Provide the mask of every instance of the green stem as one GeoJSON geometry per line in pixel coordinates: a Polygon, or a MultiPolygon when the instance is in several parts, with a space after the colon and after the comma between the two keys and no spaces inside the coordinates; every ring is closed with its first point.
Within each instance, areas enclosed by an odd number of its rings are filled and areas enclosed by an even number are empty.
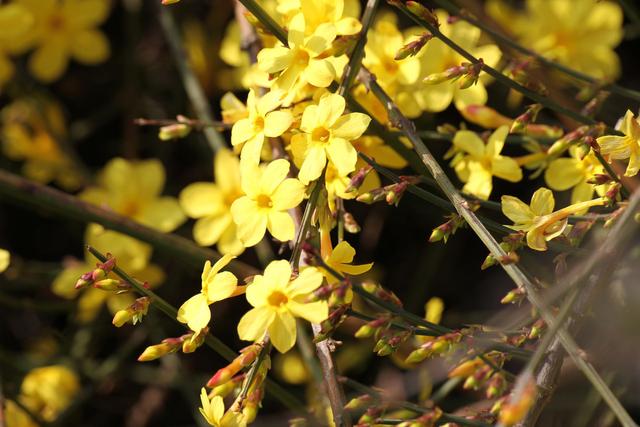
{"type": "MultiPolygon", "coordinates": [[[[197,246],[189,240],[179,236],[160,232],[114,212],[86,202],[53,188],[36,183],[5,171],[0,170],[0,194],[3,200],[7,200],[21,207],[25,207],[40,213],[51,213],[88,223],[95,222],[109,229],[123,233],[148,243],[158,250],[170,255],[194,268],[201,268],[206,260],[216,261],[221,258],[220,254],[213,250],[197,246]]],[[[244,277],[256,274],[256,269],[235,259],[229,264],[228,268],[237,275],[244,277]]]]}
{"type": "MultiPolygon", "coordinates": [[[[160,22],[164,33],[171,50],[182,80],[184,88],[189,98],[199,120],[204,123],[214,123],[213,115],[207,99],[201,85],[196,76],[188,60],[184,47],[183,41],[174,19],[170,11],[165,7],[159,6],[160,12],[160,22]]],[[[202,130],[211,149],[215,152],[226,147],[226,143],[223,137],[214,127],[206,126],[202,130]]]]}
{"type": "Polygon", "coordinates": [[[290,263],[294,269],[297,269],[299,264],[302,251],[302,245],[306,238],[311,223],[311,219],[315,210],[317,204],[324,179],[324,171],[322,175],[315,183],[310,196],[305,207],[292,252],[290,259],[290,263]]]}

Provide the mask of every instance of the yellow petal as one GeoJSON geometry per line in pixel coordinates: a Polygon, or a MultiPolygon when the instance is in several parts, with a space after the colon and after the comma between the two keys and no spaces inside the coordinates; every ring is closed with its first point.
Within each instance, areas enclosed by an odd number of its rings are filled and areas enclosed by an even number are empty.
{"type": "Polygon", "coordinates": [[[250,119],[246,118],[237,121],[233,126],[231,132],[231,142],[233,146],[239,145],[255,136],[255,130],[252,123],[250,119]]]}
{"type": "Polygon", "coordinates": [[[302,303],[295,301],[288,301],[287,307],[296,317],[300,317],[312,323],[320,323],[328,318],[328,305],[326,301],[318,301],[311,303],[302,303]]]}
{"type": "Polygon", "coordinates": [[[267,137],[276,137],[280,136],[289,129],[293,121],[293,115],[288,111],[272,111],[265,116],[264,133],[267,137]]]}
{"type": "Polygon", "coordinates": [[[343,138],[332,137],[326,149],[329,158],[338,171],[339,174],[344,176],[354,171],[358,156],[356,151],[352,144],[343,138]]]}
{"type": "Polygon", "coordinates": [[[629,157],[631,152],[630,145],[630,139],[625,136],[619,136],[608,135],[597,138],[597,142],[600,147],[602,155],[609,155],[612,159],[625,159],[629,157]]]}
{"type": "Polygon", "coordinates": [[[319,115],[318,111],[319,107],[318,105],[309,105],[304,109],[300,125],[300,129],[307,133],[312,133],[315,128],[321,124],[317,119],[319,115]]]}
{"type": "Polygon", "coordinates": [[[331,128],[334,124],[341,116],[344,111],[346,104],[345,98],[337,94],[329,93],[321,98],[315,113],[316,118],[314,127],[318,127],[321,126],[327,129],[331,128]]]}
{"type": "Polygon", "coordinates": [[[271,341],[273,345],[279,352],[284,353],[291,349],[295,343],[296,339],[296,324],[295,319],[289,312],[280,312],[275,315],[268,329],[271,341]]]}
{"type": "Polygon", "coordinates": [[[335,124],[332,127],[333,136],[349,140],[353,140],[360,137],[365,132],[371,121],[371,119],[368,115],[360,113],[351,113],[342,116],[336,120],[335,124]]]}
{"type": "Polygon", "coordinates": [[[54,37],[41,45],[31,56],[29,60],[29,70],[35,77],[44,82],[51,82],[58,79],[62,75],[66,69],[68,64],[68,55],[67,48],[64,41],[58,37],[54,37]]]}
{"type": "Polygon", "coordinates": [[[492,174],[497,177],[511,182],[517,182],[521,180],[523,176],[521,168],[515,160],[509,157],[503,156],[498,156],[494,158],[493,157],[491,166],[492,168],[492,174]]]}
{"type": "Polygon", "coordinates": [[[550,214],[554,208],[555,202],[553,194],[548,188],[541,187],[534,193],[532,197],[530,206],[533,213],[537,216],[541,216],[550,214]]]}
{"type": "Polygon", "coordinates": [[[485,149],[485,145],[480,137],[474,132],[466,130],[461,130],[455,133],[452,143],[458,148],[470,154],[473,158],[479,159],[484,156],[485,149]]]}
{"type": "Polygon", "coordinates": [[[302,270],[297,278],[289,284],[289,294],[293,297],[300,295],[305,296],[314,291],[322,285],[323,275],[316,267],[309,267],[302,270]]]}
{"type": "Polygon", "coordinates": [[[262,190],[262,194],[272,195],[278,187],[286,178],[290,168],[290,165],[288,161],[284,159],[278,159],[269,163],[264,171],[260,185],[262,190]]]}
{"type": "Polygon", "coordinates": [[[300,169],[298,178],[302,183],[306,184],[319,178],[326,164],[326,156],[325,149],[317,144],[312,144],[306,151],[304,160],[300,169]]]}
{"type": "MultiPolygon", "coordinates": [[[[571,204],[575,204],[586,201],[591,200],[592,198],[595,186],[586,182],[587,181],[582,181],[573,188],[571,200],[571,204]]],[[[583,214],[589,209],[587,209],[582,212],[576,212],[577,216],[583,214]]]]}
{"type": "MultiPolygon", "coordinates": [[[[89,264],[81,263],[77,265],[64,268],[55,278],[51,286],[53,293],[61,297],[70,299],[78,296],[78,290],[75,289],[75,284],[79,277],[91,269],[89,264]]],[[[4,261],[8,264],[8,258],[4,261]]]]}
{"type": "Polygon", "coordinates": [[[258,243],[263,237],[266,231],[267,225],[267,216],[259,214],[256,203],[246,197],[242,197],[234,202],[231,207],[231,211],[233,219],[236,224],[238,237],[247,248],[258,243]]]}
{"type": "Polygon", "coordinates": [[[308,37],[304,45],[305,50],[309,52],[312,57],[318,56],[322,53],[330,48],[333,41],[336,37],[336,26],[332,23],[326,22],[319,25],[312,36],[308,37]]]}
{"type": "Polygon", "coordinates": [[[287,260],[276,260],[278,261],[273,261],[265,268],[264,273],[264,280],[268,283],[280,288],[285,288],[288,284],[290,280],[292,272],[291,266],[287,260]]]}
{"type": "Polygon", "coordinates": [[[193,236],[195,241],[202,246],[209,246],[214,244],[219,241],[220,238],[225,231],[231,227],[235,228],[233,224],[232,216],[228,213],[225,214],[208,216],[198,219],[195,223],[193,229],[193,236]]]}
{"type": "Polygon", "coordinates": [[[464,192],[471,194],[483,200],[487,200],[491,194],[492,188],[492,177],[491,172],[486,169],[481,163],[474,161],[468,161],[469,177],[467,182],[463,188],[464,192]]]}
{"type": "Polygon", "coordinates": [[[264,141],[264,133],[260,131],[247,141],[244,144],[241,151],[240,160],[241,163],[246,165],[253,166],[258,166],[260,162],[264,141]]]}
{"type": "Polygon", "coordinates": [[[214,162],[214,172],[216,184],[226,195],[239,193],[240,187],[240,167],[238,159],[232,151],[227,149],[222,149],[217,152],[214,162]]]}
{"type": "Polygon", "coordinates": [[[529,206],[516,197],[506,195],[501,197],[501,207],[504,215],[516,224],[526,224],[531,222],[535,216],[529,206]]]}
{"type": "Polygon", "coordinates": [[[331,264],[350,263],[352,262],[356,252],[354,248],[346,241],[342,240],[335,248],[329,257],[330,258],[326,261],[331,264]]]}
{"type": "Polygon", "coordinates": [[[352,265],[347,265],[343,264],[339,266],[339,270],[347,274],[356,276],[364,273],[368,271],[372,268],[373,264],[374,263],[366,263],[368,264],[352,265]]]}
{"type": "Polygon", "coordinates": [[[224,201],[224,197],[219,189],[215,184],[204,182],[196,182],[185,187],[181,192],[179,196],[179,201],[180,205],[186,214],[192,218],[200,218],[217,214],[225,209],[224,201]]]}
{"type": "Polygon", "coordinates": [[[86,28],[96,26],[105,21],[108,16],[110,2],[106,0],[65,0],[62,4],[62,10],[65,15],[70,18],[75,26],[82,28],[86,28]]]}
{"type": "Polygon", "coordinates": [[[73,57],[79,62],[89,65],[97,64],[105,61],[110,56],[110,47],[108,39],[101,31],[95,30],[85,30],[74,35],[70,47],[73,57]]]}
{"type": "Polygon", "coordinates": [[[321,88],[327,87],[332,83],[336,76],[336,72],[331,62],[327,58],[323,59],[314,59],[310,60],[308,65],[303,74],[309,84],[321,88]]]}
{"type": "Polygon", "coordinates": [[[258,54],[257,59],[260,70],[269,73],[275,73],[283,70],[289,66],[293,59],[293,56],[291,50],[282,46],[277,46],[272,48],[263,48],[258,54]]]}
{"type": "Polygon", "coordinates": [[[218,273],[208,285],[207,290],[207,298],[209,303],[223,300],[231,296],[236,289],[238,280],[231,272],[226,271],[218,273]]]}
{"type": "MultiPolygon", "coordinates": [[[[486,104],[488,97],[485,87],[481,80],[477,82],[477,83],[465,89],[459,89],[457,85],[453,87],[454,93],[453,97],[455,105],[458,110],[462,110],[471,105],[482,105],[486,104]]],[[[457,83],[450,83],[453,85],[457,83]]]]}
{"type": "Polygon", "coordinates": [[[630,154],[628,166],[625,172],[624,176],[628,177],[632,177],[636,175],[640,169],[640,147],[635,146],[630,154]]]}
{"type": "MultiPolygon", "coordinates": [[[[445,82],[440,84],[426,86],[416,94],[417,100],[422,108],[426,111],[431,112],[440,112],[445,110],[450,104],[454,95],[454,86],[448,82],[445,82]]],[[[428,57],[425,52],[425,57],[428,57]]]]}
{"type": "Polygon", "coordinates": [[[10,254],[7,250],[0,248],[0,273],[4,272],[8,267],[10,262],[10,254]]]}
{"type": "Polygon", "coordinates": [[[336,29],[337,34],[342,35],[352,35],[357,34],[361,30],[362,26],[360,22],[356,19],[351,17],[346,17],[341,19],[335,23],[336,29]]]}
{"type": "Polygon", "coordinates": [[[269,213],[267,227],[271,235],[277,239],[284,242],[285,241],[293,240],[295,236],[295,225],[289,213],[284,212],[273,211],[269,213]]]}
{"type": "Polygon", "coordinates": [[[142,223],[163,232],[171,232],[187,220],[177,200],[172,197],[162,197],[152,201],[144,207],[142,214],[138,220],[142,223]]]}
{"type": "Polygon", "coordinates": [[[546,184],[555,191],[563,191],[573,187],[585,179],[585,173],[580,160],[572,158],[559,158],[551,161],[544,175],[546,184]]]}
{"type": "Polygon", "coordinates": [[[211,319],[211,313],[208,305],[207,298],[203,293],[198,293],[182,304],[178,311],[177,320],[182,323],[186,323],[192,331],[197,332],[206,327],[211,319]]]}
{"type": "Polygon", "coordinates": [[[487,156],[494,157],[498,156],[501,152],[504,145],[504,143],[509,132],[509,127],[505,125],[506,126],[501,126],[492,133],[488,140],[485,152],[487,156]]]}
{"type": "Polygon", "coordinates": [[[275,312],[269,307],[264,306],[252,309],[243,316],[238,324],[237,328],[240,339],[247,341],[255,341],[262,338],[269,327],[273,323],[275,316],[275,312]]]}
{"type": "Polygon", "coordinates": [[[273,208],[280,211],[293,208],[299,205],[305,197],[305,185],[300,182],[299,180],[291,178],[287,178],[279,185],[273,193],[271,198],[273,203],[273,208]]]}
{"type": "Polygon", "coordinates": [[[223,254],[240,255],[244,250],[244,246],[237,236],[237,230],[235,224],[232,223],[225,231],[221,236],[217,244],[217,249],[223,254]]]}

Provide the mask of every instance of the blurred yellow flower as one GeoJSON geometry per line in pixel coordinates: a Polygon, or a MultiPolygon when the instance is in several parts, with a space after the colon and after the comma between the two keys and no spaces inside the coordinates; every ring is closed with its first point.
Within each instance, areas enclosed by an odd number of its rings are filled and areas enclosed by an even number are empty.
{"type": "Polygon", "coordinates": [[[239,255],[245,249],[237,235],[237,230],[231,214],[231,204],[243,194],[240,183],[240,164],[237,157],[229,150],[221,150],[215,155],[214,166],[215,183],[201,182],[192,183],[182,190],[179,197],[179,202],[186,215],[196,220],[193,230],[193,236],[198,245],[209,246],[217,243],[218,250],[223,254],[239,255]]]}
{"type": "MultiPolygon", "coordinates": [[[[324,262],[326,265],[336,272],[342,275],[360,275],[370,270],[374,263],[361,264],[361,265],[350,264],[352,263],[356,253],[355,249],[346,241],[343,240],[332,250],[328,257],[325,257],[324,262]]],[[[332,273],[322,267],[317,267],[321,272],[329,284],[333,284],[339,281],[332,273]]]]}
{"type": "Polygon", "coordinates": [[[287,0],[289,10],[295,11],[299,10],[303,14],[305,22],[305,35],[308,36],[313,34],[324,24],[328,23],[333,24],[337,35],[353,35],[359,33],[362,27],[358,19],[352,16],[346,16],[345,9],[345,0],[287,0]]]}
{"type": "Polygon", "coordinates": [[[551,59],[596,78],[609,80],[618,77],[620,70],[619,58],[613,50],[623,39],[623,13],[617,2],[593,0],[526,0],[526,6],[522,12],[511,9],[503,0],[493,0],[487,3],[487,12],[515,35],[523,45],[551,59]]]}
{"type": "Polygon", "coordinates": [[[35,181],[45,184],[54,181],[63,188],[70,191],[78,188],[82,182],[82,178],[79,172],[72,162],[57,143],[57,138],[66,138],[66,132],[65,121],[61,110],[57,104],[38,99],[29,99],[23,98],[15,101],[3,108],[1,113],[2,127],[2,146],[4,154],[9,158],[16,161],[24,161],[22,169],[25,176],[35,181]]]}
{"type": "MultiPolygon", "coordinates": [[[[485,85],[488,81],[488,75],[481,73],[478,82],[465,89],[460,89],[459,82],[449,80],[438,84],[421,86],[420,90],[416,92],[416,98],[422,110],[430,112],[439,112],[445,110],[453,100],[457,109],[461,110],[470,105],[484,105],[487,100],[487,93],[485,85]]],[[[478,46],[481,30],[462,20],[458,20],[453,23],[448,22],[449,15],[444,10],[437,10],[436,14],[440,23],[440,31],[449,38],[476,57],[483,59],[484,63],[493,67],[499,62],[501,55],[499,48],[493,44],[478,46]]],[[[423,76],[441,73],[450,68],[459,66],[467,60],[454,51],[438,39],[434,38],[427,43],[422,53],[421,60],[423,76]]]]}
{"type": "Polygon", "coordinates": [[[564,191],[573,188],[572,192],[571,203],[573,204],[591,199],[595,189],[600,195],[604,194],[605,189],[604,185],[597,186],[588,182],[591,179],[597,174],[605,174],[604,168],[592,152],[581,158],[580,150],[575,146],[569,147],[570,158],[564,157],[558,158],[551,161],[546,169],[544,178],[548,186],[555,191],[564,191]]]}
{"type": "Polygon", "coordinates": [[[177,200],[173,197],[160,195],[165,184],[165,171],[161,162],[156,159],[133,162],[118,157],[108,162],[99,175],[96,187],[89,188],[81,193],[80,197],[84,200],[105,208],[111,209],[115,212],[133,219],[144,225],[151,227],[163,232],[171,232],[184,222],[186,218],[177,200]]]}
{"type": "Polygon", "coordinates": [[[552,193],[549,189],[542,187],[533,194],[530,205],[526,204],[516,197],[506,195],[501,197],[502,213],[513,221],[515,225],[507,226],[515,230],[526,232],[527,245],[532,249],[544,252],[547,248],[547,242],[562,234],[567,224],[567,219],[570,215],[582,212],[591,207],[604,205],[606,201],[603,197],[571,205],[554,212],[555,201],[552,193]]]}
{"type": "Polygon", "coordinates": [[[453,139],[453,143],[456,148],[467,154],[462,157],[456,159],[454,166],[457,174],[461,181],[465,182],[463,191],[484,200],[488,199],[492,191],[492,180],[493,176],[513,182],[519,182],[522,178],[522,171],[514,159],[500,154],[509,130],[507,126],[502,126],[491,134],[486,145],[476,133],[468,130],[461,130],[456,133],[453,139]]]}
{"type": "Polygon", "coordinates": [[[247,426],[242,413],[234,412],[229,411],[225,413],[223,398],[220,396],[215,396],[210,400],[208,396],[204,386],[201,390],[201,407],[198,409],[209,425],[216,427],[242,427],[247,426]]]}
{"type": "Polygon", "coordinates": [[[279,137],[290,127],[293,121],[293,116],[290,111],[284,110],[275,110],[280,106],[282,97],[284,93],[273,89],[258,99],[253,89],[250,89],[247,99],[247,105],[248,117],[239,120],[233,125],[231,133],[231,142],[234,147],[242,147],[241,156],[241,161],[257,165],[260,161],[260,157],[265,137],[279,137]]]}
{"type": "Polygon", "coordinates": [[[330,93],[322,97],[317,105],[310,105],[304,109],[300,126],[301,133],[294,135],[291,140],[291,146],[294,157],[300,165],[299,179],[306,184],[320,177],[328,159],[332,162],[340,175],[346,175],[356,169],[357,153],[351,142],[361,136],[368,126],[371,120],[366,114],[358,113],[343,114],[346,103],[342,96],[330,93]]]}
{"type": "Polygon", "coordinates": [[[29,61],[29,70],[35,77],[45,82],[51,82],[57,79],[65,72],[70,58],[87,65],[94,65],[105,61],[110,55],[109,41],[103,33],[96,27],[105,21],[108,15],[110,4],[109,0],[16,0],[17,4],[24,6],[34,16],[34,24],[31,30],[11,40],[11,47],[19,51],[24,51],[32,48],[36,48],[29,61]]]}
{"type": "MultiPolygon", "coordinates": [[[[123,234],[107,230],[96,224],[92,224],[87,227],[85,235],[85,243],[90,245],[104,253],[108,252],[116,257],[118,265],[134,277],[148,283],[152,287],[159,285],[164,279],[164,274],[160,267],[149,263],[152,252],[151,246],[123,234]]],[[[81,291],[75,290],[75,283],[81,275],[95,268],[95,259],[87,254],[83,262],[69,263],[56,277],[51,286],[52,292],[62,298],[71,299],[79,297],[76,315],[76,320],[81,323],[86,323],[94,320],[104,303],[112,314],[124,309],[133,303],[135,298],[131,293],[118,294],[107,292],[91,287],[81,291]]]]}
{"type": "MultiPolygon", "coordinates": [[[[394,169],[402,169],[407,166],[408,162],[392,148],[384,142],[383,138],[373,135],[364,135],[352,142],[352,143],[357,152],[375,160],[381,166],[394,169]]],[[[379,175],[376,170],[371,170],[367,175],[363,183],[360,188],[360,193],[371,191],[373,189],[381,187],[381,181],[379,175]]],[[[359,157],[356,166],[357,170],[366,166],[366,162],[359,157]]]]}
{"type": "Polygon", "coordinates": [[[396,53],[406,44],[413,40],[419,32],[414,29],[407,30],[404,34],[398,29],[395,15],[390,13],[382,15],[368,33],[367,41],[363,63],[376,77],[378,82],[393,99],[403,113],[411,118],[417,117],[423,112],[416,98],[418,86],[416,85],[421,74],[421,66],[420,53],[416,56],[412,56],[399,60],[395,59],[396,53]]]}
{"type": "Polygon", "coordinates": [[[231,206],[231,213],[238,228],[238,236],[246,247],[253,246],[261,240],[268,229],[272,236],[281,241],[287,241],[293,239],[295,234],[295,229],[293,220],[287,211],[300,204],[305,195],[305,187],[299,180],[287,177],[290,165],[286,159],[278,159],[268,164],[264,169],[254,165],[242,165],[242,187],[245,195],[235,200],[231,206]]]}
{"type": "Polygon", "coordinates": [[[298,14],[289,22],[288,33],[288,47],[280,45],[270,48],[263,48],[258,55],[258,63],[261,70],[271,74],[280,73],[271,88],[287,92],[295,86],[303,86],[308,83],[316,87],[328,87],[336,76],[336,71],[330,59],[321,55],[329,48],[336,37],[336,27],[331,23],[322,23],[311,36],[305,36],[305,20],[303,14],[298,14]]]}
{"type": "Polygon", "coordinates": [[[624,176],[635,176],[640,169],[640,124],[631,111],[627,111],[619,127],[624,136],[607,135],[597,138],[598,143],[602,154],[612,159],[620,160],[629,159],[628,165],[624,176]]]}
{"type": "Polygon", "coordinates": [[[278,260],[270,263],[265,270],[263,275],[255,276],[253,282],[247,286],[246,296],[249,303],[254,307],[242,317],[238,325],[238,332],[241,340],[254,341],[260,340],[268,331],[272,343],[277,350],[283,353],[292,348],[296,340],[296,317],[301,317],[313,323],[320,323],[328,317],[328,306],[326,301],[306,302],[310,294],[322,285],[323,277],[318,269],[311,267],[302,270],[297,278],[291,280],[292,268],[287,260],[278,260]]]}
{"type": "Polygon", "coordinates": [[[208,306],[217,301],[223,300],[233,295],[237,288],[237,278],[230,272],[220,272],[234,257],[230,255],[225,255],[212,266],[210,261],[206,260],[201,277],[201,292],[190,298],[178,309],[177,320],[188,325],[191,330],[197,333],[207,326],[211,318],[211,312],[208,306]]]}
{"type": "Polygon", "coordinates": [[[10,254],[7,250],[0,248],[0,273],[4,272],[8,267],[10,263],[10,254]]]}
{"type": "Polygon", "coordinates": [[[61,365],[52,365],[31,370],[24,378],[20,390],[19,401],[32,412],[38,415],[44,420],[50,422],[55,420],[71,403],[80,390],[80,383],[76,374],[70,369],[61,365]]]}
{"type": "Polygon", "coordinates": [[[12,42],[15,38],[23,36],[26,32],[30,30],[33,24],[33,17],[25,7],[15,3],[0,5],[0,28],[3,28],[0,32],[0,88],[13,76],[14,70],[14,66],[8,56],[11,51],[11,46],[12,42]]]}
{"type": "Polygon", "coordinates": [[[40,427],[36,422],[32,420],[31,416],[18,405],[15,401],[8,399],[4,399],[3,406],[4,422],[7,427],[40,427]]]}

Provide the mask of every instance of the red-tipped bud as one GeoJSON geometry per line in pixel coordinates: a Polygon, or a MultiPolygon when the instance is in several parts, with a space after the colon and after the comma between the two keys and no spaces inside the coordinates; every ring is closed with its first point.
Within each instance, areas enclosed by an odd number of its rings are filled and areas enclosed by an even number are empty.
{"type": "Polygon", "coordinates": [[[440,26],[437,16],[430,10],[421,4],[415,1],[406,1],[406,6],[409,11],[430,24],[436,28],[440,26]]]}
{"type": "Polygon", "coordinates": [[[426,44],[430,40],[434,37],[432,34],[425,32],[416,39],[408,43],[398,50],[396,54],[394,59],[398,61],[404,59],[408,57],[417,55],[420,51],[426,44]]]}
{"type": "Polygon", "coordinates": [[[528,106],[526,111],[515,119],[512,124],[510,129],[510,133],[518,133],[522,132],[526,129],[528,125],[534,122],[537,118],[538,113],[542,110],[542,104],[533,104],[528,106]]]}

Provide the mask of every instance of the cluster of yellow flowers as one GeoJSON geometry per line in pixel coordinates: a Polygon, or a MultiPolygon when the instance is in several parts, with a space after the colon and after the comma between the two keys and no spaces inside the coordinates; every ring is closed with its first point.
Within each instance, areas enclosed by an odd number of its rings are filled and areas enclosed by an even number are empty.
{"type": "Polygon", "coordinates": [[[6,54],[22,54],[34,49],[29,59],[29,71],[37,78],[45,82],[55,81],[66,71],[70,57],[82,63],[92,65],[105,61],[110,53],[109,43],[105,35],[96,27],[105,21],[109,12],[109,0],[16,0],[0,7],[0,24],[3,29],[0,39],[0,87],[13,76],[14,68],[6,54]]]}

